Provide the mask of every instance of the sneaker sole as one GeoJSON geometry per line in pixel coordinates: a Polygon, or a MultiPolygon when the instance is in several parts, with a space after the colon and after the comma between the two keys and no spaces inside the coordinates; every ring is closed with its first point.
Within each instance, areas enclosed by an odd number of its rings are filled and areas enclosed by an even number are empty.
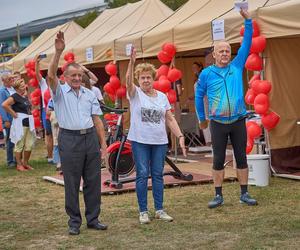
{"type": "Polygon", "coordinates": [[[150,224],[150,221],[146,221],[148,222],[140,222],[141,225],[148,224],[150,224]]]}
{"type": "Polygon", "coordinates": [[[244,204],[250,206],[254,206],[258,205],[258,203],[252,204],[250,204],[240,200],[240,202],[239,200],[240,204],[244,204]]]}
{"type": "Polygon", "coordinates": [[[159,218],[155,218],[155,219],[166,222],[171,222],[175,219],[169,220],[167,220],[159,218]]]}
{"type": "Polygon", "coordinates": [[[208,206],[208,208],[212,209],[215,208],[220,207],[224,205],[224,200],[222,203],[217,205],[218,206],[211,206],[213,207],[208,206]]]}

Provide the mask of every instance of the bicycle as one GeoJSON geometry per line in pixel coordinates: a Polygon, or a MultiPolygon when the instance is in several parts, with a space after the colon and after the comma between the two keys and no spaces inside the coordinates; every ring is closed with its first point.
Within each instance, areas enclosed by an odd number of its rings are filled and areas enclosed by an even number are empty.
{"type": "MultiPolygon", "coordinates": [[[[127,135],[123,131],[122,121],[123,119],[123,113],[127,112],[127,109],[117,109],[106,106],[101,104],[102,111],[106,112],[110,112],[110,114],[106,114],[104,117],[108,126],[108,135],[107,142],[108,146],[107,150],[108,156],[107,168],[112,176],[110,180],[106,180],[103,184],[117,189],[121,189],[125,183],[135,182],[136,177],[127,178],[135,171],[135,167],[131,145],[129,141],[127,141],[127,135]]],[[[164,176],[169,174],[175,178],[187,181],[193,180],[193,175],[189,174],[183,174],[179,168],[166,156],[165,160],[171,167],[175,171],[164,172],[164,176]]]]}

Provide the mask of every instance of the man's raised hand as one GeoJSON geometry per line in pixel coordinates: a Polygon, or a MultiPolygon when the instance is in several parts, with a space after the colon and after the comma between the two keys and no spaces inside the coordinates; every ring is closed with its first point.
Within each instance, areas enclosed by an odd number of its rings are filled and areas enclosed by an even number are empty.
{"type": "Polygon", "coordinates": [[[61,52],[63,51],[65,47],[64,34],[62,31],[59,31],[56,37],[55,42],[55,48],[57,52],[61,52]]]}
{"type": "Polygon", "coordinates": [[[245,19],[250,19],[250,15],[248,11],[243,9],[241,9],[240,12],[241,16],[245,19]]]}

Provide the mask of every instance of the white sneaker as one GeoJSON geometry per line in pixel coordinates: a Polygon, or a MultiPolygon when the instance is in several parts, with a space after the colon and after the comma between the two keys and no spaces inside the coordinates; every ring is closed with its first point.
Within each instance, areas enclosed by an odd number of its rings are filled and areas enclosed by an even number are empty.
{"type": "Polygon", "coordinates": [[[161,210],[157,210],[155,214],[155,218],[158,219],[168,222],[174,221],[172,220],[174,219],[165,212],[166,211],[161,210]]]}
{"type": "Polygon", "coordinates": [[[144,211],[146,212],[141,212],[139,216],[140,225],[141,224],[149,224],[150,222],[148,211],[144,211]]]}

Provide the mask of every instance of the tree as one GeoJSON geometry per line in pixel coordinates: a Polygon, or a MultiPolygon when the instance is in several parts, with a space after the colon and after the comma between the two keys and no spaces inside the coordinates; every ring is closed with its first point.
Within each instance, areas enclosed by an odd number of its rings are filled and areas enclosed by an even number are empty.
{"type": "Polygon", "coordinates": [[[93,12],[89,12],[82,16],[75,19],[75,22],[81,26],[81,27],[85,28],[92,22],[96,19],[99,13],[96,11],[91,11],[93,12]]]}
{"type": "MultiPolygon", "coordinates": [[[[109,8],[114,8],[122,6],[128,3],[134,3],[139,1],[141,0],[105,0],[106,3],[108,3],[109,8]]],[[[161,0],[162,2],[172,9],[175,10],[187,2],[189,0],[161,0]]]]}

